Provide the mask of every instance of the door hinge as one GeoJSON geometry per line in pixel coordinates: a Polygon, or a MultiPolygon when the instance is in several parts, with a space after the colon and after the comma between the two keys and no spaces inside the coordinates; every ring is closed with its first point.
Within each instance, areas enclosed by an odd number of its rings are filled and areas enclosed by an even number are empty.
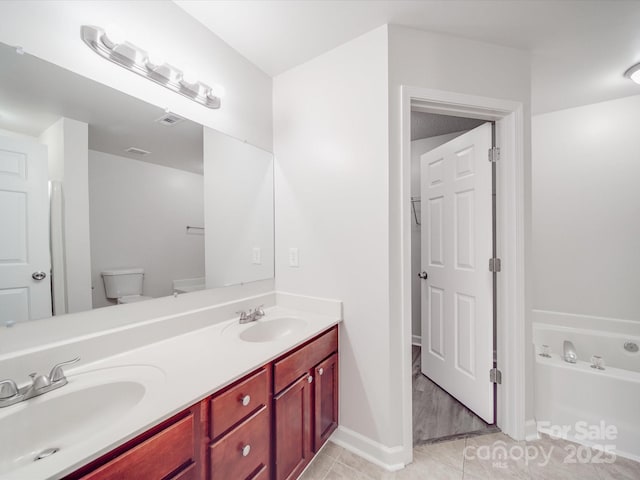
{"type": "Polygon", "coordinates": [[[501,371],[496,368],[492,368],[490,371],[490,382],[496,384],[501,384],[502,382],[502,376],[501,371]]]}
{"type": "Polygon", "coordinates": [[[501,271],[501,259],[499,258],[493,258],[489,259],[489,271],[495,273],[497,273],[501,271]]]}
{"type": "Polygon", "coordinates": [[[500,148],[498,147],[491,147],[488,151],[488,160],[493,163],[498,161],[500,158],[500,148]]]}

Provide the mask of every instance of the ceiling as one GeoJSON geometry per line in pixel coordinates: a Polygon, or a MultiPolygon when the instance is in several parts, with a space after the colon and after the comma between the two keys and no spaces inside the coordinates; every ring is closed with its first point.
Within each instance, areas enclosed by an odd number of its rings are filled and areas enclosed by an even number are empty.
{"type": "Polygon", "coordinates": [[[89,124],[89,149],[201,174],[203,173],[203,153],[202,126],[186,119],[172,126],[164,126],[154,121],[166,113],[162,109],[76,74],[30,55],[18,55],[13,48],[0,43],[0,129],[38,137],[41,133],[61,117],[75,119],[89,124]],[[152,153],[142,156],[125,152],[128,147],[136,147],[152,153]]]}
{"type": "Polygon", "coordinates": [[[472,119],[460,117],[428,113],[425,112],[411,111],[411,141],[452,133],[467,131],[487,122],[484,120],[472,119]]]}
{"type": "Polygon", "coordinates": [[[537,113],[626,96],[640,94],[640,88],[622,77],[623,71],[640,60],[640,1],[584,0],[549,1],[543,0],[490,0],[407,1],[325,0],[292,1],[288,0],[173,0],[181,7],[267,74],[274,76],[311,59],[376,27],[388,23],[459,36],[530,51],[532,55],[532,75],[533,111],[537,113]]]}

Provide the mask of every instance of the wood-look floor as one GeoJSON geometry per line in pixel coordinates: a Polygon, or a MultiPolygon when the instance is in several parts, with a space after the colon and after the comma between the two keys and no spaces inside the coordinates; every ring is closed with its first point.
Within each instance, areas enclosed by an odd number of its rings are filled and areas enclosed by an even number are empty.
{"type": "Polygon", "coordinates": [[[496,427],[489,425],[444,390],[421,373],[420,362],[421,348],[414,345],[412,350],[413,358],[412,369],[413,381],[413,433],[414,445],[417,445],[481,434],[497,431],[496,427]]]}
{"type": "Polygon", "coordinates": [[[413,463],[396,472],[390,472],[330,442],[318,453],[299,480],[636,480],[640,479],[640,463],[620,457],[604,462],[600,461],[598,452],[572,443],[543,436],[537,441],[518,442],[499,432],[496,433],[449,441],[416,446],[413,451],[413,463]],[[506,449],[514,454],[507,459],[481,458],[475,454],[481,446],[489,451],[494,447],[499,451],[506,449]],[[582,449],[581,462],[575,462],[575,457],[569,454],[577,448],[582,449]],[[515,455],[524,449],[529,453],[525,457],[515,455]]]}

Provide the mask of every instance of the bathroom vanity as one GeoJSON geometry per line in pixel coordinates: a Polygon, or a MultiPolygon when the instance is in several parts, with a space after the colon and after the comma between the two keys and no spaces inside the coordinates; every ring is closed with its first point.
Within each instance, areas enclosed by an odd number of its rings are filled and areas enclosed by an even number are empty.
{"type": "Polygon", "coordinates": [[[275,479],[279,480],[296,479],[338,425],[338,327],[332,327],[315,338],[257,369],[231,385],[195,404],[166,421],[83,467],[66,478],[91,480],[120,478],[169,479],[275,479]]]}
{"type": "Polygon", "coordinates": [[[338,425],[338,328],[341,318],[341,302],[274,292],[196,308],[197,303],[212,294],[202,290],[177,298],[160,299],[107,309],[114,313],[138,310],[138,306],[177,303],[192,305],[190,310],[103,332],[20,351],[0,357],[0,365],[6,377],[21,380],[28,371],[39,371],[68,357],[80,356],[80,362],[65,369],[67,385],[0,410],[0,479],[30,478],[47,479],[254,479],[296,479],[338,425]],[[266,304],[264,318],[240,325],[237,311],[266,304]]]}

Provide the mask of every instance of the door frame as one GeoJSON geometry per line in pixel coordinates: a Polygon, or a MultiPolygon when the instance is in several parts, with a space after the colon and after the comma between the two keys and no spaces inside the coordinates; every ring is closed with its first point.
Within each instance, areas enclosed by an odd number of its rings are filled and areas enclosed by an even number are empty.
{"type": "Polygon", "coordinates": [[[498,257],[502,259],[502,268],[497,281],[497,346],[498,367],[502,373],[502,384],[498,385],[495,400],[497,404],[496,424],[504,433],[517,440],[525,439],[525,346],[525,217],[525,167],[524,106],[520,102],[403,85],[401,89],[401,246],[401,306],[402,310],[401,337],[402,372],[401,377],[403,450],[404,464],[413,460],[411,348],[412,343],[411,302],[411,147],[411,112],[413,107],[426,112],[496,121],[496,143],[501,153],[497,166],[496,181],[497,204],[496,209],[496,243],[498,257]]]}

